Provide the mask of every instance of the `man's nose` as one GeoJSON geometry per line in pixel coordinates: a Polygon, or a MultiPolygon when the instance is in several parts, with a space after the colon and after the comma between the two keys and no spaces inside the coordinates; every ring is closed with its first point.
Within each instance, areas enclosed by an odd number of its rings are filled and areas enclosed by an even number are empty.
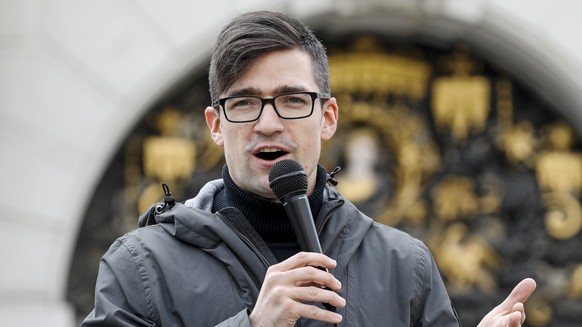
{"type": "Polygon", "coordinates": [[[262,112],[255,126],[255,130],[260,132],[264,134],[271,134],[279,131],[283,129],[283,124],[282,119],[277,113],[275,109],[271,103],[267,103],[264,107],[262,112]]]}

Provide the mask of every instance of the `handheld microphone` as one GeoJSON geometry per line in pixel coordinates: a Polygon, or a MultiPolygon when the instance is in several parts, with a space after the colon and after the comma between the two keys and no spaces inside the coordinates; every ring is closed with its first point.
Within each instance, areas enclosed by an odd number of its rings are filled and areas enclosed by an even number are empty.
{"type": "Polygon", "coordinates": [[[299,163],[289,159],[285,159],[274,164],[269,173],[269,185],[274,193],[280,200],[283,205],[297,237],[300,246],[303,251],[322,253],[321,246],[317,234],[307,195],[307,189],[308,183],[306,173],[299,163]]]}
{"type": "MultiPolygon", "coordinates": [[[[273,192],[280,200],[283,205],[294,230],[300,246],[303,251],[312,252],[323,253],[316,230],[307,195],[307,189],[308,185],[307,176],[303,168],[298,162],[289,159],[285,159],[274,164],[269,173],[269,185],[273,192]]],[[[324,307],[328,310],[336,312],[336,308],[327,303],[323,303],[324,307]]],[[[327,269],[319,268],[327,271],[327,269]]]]}
{"type": "MultiPolygon", "coordinates": [[[[312,252],[323,253],[316,230],[307,195],[307,187],[308,185],[307,176],[303,168],[298,162],[289,159],[285,159],[274,164],[269,173],[269,185],[273,192],[280,200],[283,205],[294,230],[300,246],[303,251],[312,252]]],[[[336,312],[336,308],[327,303],[323,303],[324,307],[328,310],[336,312]]],[[[327,269],[319,268],[327,271],[327,269]]]]}

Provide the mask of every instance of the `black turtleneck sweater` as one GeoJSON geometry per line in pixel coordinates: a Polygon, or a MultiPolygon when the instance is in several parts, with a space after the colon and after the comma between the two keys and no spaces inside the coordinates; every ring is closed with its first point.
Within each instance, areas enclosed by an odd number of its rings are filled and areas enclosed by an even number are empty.
{"type": "MultiPolygon", "coordinates": [[[[250,224],[265,242],[278,261],[280,262],[299,252],[300,248],[291,224],[281,203],[276,203],[265,200],[243,190],[236,185],[230,176],[227,165],[224,165],[222,175],[226,187],[215,195],[213,205],[212,211],[215,212],[227,207],[233,207],[241,211],[250,224]]],[[[318,166],[317,173],[316,185],[313,193],[308,197],[313,217],[317,217],[323,201],[323,192],[327,178],[327,172],[322,166],[318,166]]]]}

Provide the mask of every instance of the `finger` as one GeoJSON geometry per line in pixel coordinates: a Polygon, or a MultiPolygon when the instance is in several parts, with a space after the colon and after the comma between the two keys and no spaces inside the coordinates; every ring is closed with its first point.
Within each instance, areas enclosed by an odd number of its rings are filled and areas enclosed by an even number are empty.
{"type": "Polygon", "coordinates": [[[526,318],[525,309],[523,303],[519,302],[521,303],[516,303],[512,309],[512,314],[516,312],[520,313],[520,321],[519,319],[520,324],[522,324],[524,323],[526,318]]]}
{"type": "Polygon", "coordinates": [[[301,267],[308,266],[312,266],[326,268],[335,268],[337,264],[336,261],[323,254],[319,253],[311,252],[300,252],[287,259],[271,267],[276,266],[277,270],[285,271],[301,267]]]}
{"type": "Polygon", "coordinates": [[[338,324],[343,320],[343,317],[338,313],[323,309],[313,305],[308,304],[304,304],[299,308],[298,313],[301,317],[314,320],[317,320],[329,323],[338,324]]]}
{"type": "Polygon", "coordinates": [[[292,290],[290,295],[294,300],[304,302],[319,302],[326,303],[330,304],[335,307],[344,307],[346,303],[345,299],[336,293],[332,291],[315,286],[309,286],[307,287],[303,287],[295,288],[292,290]]]}
{"type": "Polygon", "coordinates": [[[519,327],[523,324],[522,315],[519,311],[515,311],[517,312],[512,312],[508,317],[508,321],[506,325],[506,326],[511,327],[519,327]]]}
{"type": "Polygon", "coordinates": [[[341,289],[341,282],[337,279],[330,273],[324,270],[309,266],[295,269],[286,273],[291,283],[296,286],[310,286],[317,285],[321,288],[322,287],[326,287],[335,291],[341,289]]]}
{"type": "Polygon", "coordinates": [[[536,288],[536,282],[530,278],[526,278],[516,285],[510,294],[500,306],[506,310],[511,310],[516,303],[524,303],[534,291],[536,288]]]}
{"type": "Polygon", "coordinates": [[[341,289],[341,282],[330,273],[324,270],[309,266],[294,269],[287,271],[274,271],[269,268],[265,277],[262,288],[267,289],[275,289],[281,287],[301,287],[309,285],[316,285],[319,287],[325,287],[335,291],[341,289]]]}

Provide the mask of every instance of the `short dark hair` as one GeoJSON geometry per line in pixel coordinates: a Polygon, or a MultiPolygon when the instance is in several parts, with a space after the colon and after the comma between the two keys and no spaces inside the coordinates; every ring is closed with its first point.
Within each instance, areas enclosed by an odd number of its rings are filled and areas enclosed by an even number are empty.
{"type": "Polygon", "coordinates": [[[254,61],[265,54],[277,50],[283,50],[300,49],[306,52],[312,58],[314,78],[322,93],[330,93],[329,86],[329,70],[327,56],[324,46],[316,37],[311,29],[298,20],[282,13],[265,11],[255,11],[243,14],[235,18],[223,28],[218,37],[213,51],[209,71],[209,88],[212,101],[216,101],[222,93],[230,87],[249,70],[254,61]]]}

